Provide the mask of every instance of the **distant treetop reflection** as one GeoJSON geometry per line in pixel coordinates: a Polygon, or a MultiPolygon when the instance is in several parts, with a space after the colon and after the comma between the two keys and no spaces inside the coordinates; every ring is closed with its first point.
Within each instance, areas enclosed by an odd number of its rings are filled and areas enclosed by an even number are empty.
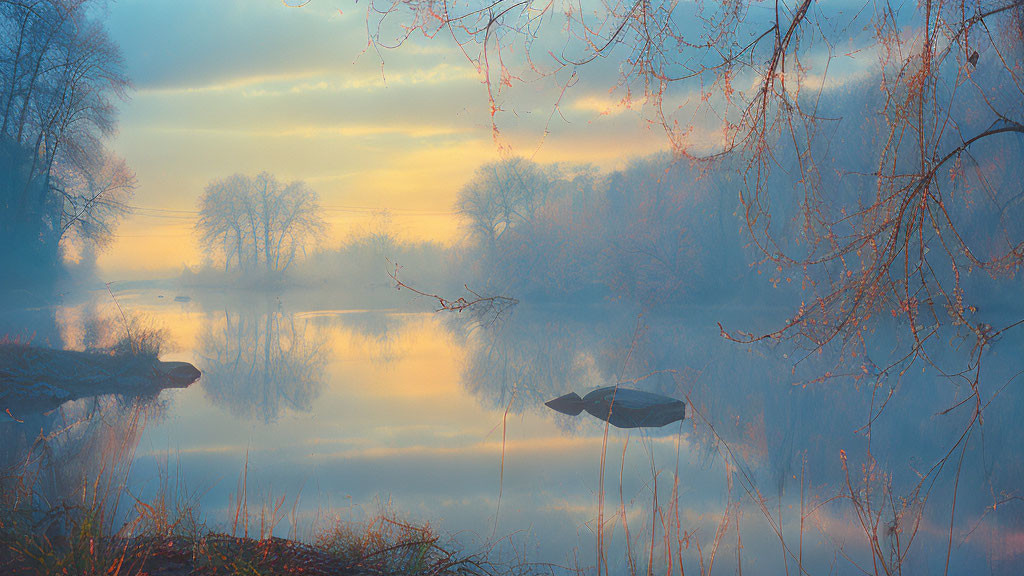
{"type": "Polygon", "coordinates": [[[211,315],[200,338],[200,354],[204,376],[202,383],[207,395],[215,404],[226,408],[234,415],[245,418],[258,418],[266,422],[276,419],[285,410],[308,412],[322,390],[326,356],[324,350],[325,339],[311,330],[300,320],[298,325],[292,315],[283,313],[277,306],[267,305],[263,311],[251,308],[234,311],[225,310],[221,319],[211,315]]]}
{"type": "MultiPolygon", "coordinates": [[[[762,489],[789,492],[801,471],[814,482],[842,486],[846,475],[838,454],[870,451],[877,460],[895,463],[891,485],[927,497],[916,468],[940,462],[963,429],[956,428],[970,414],[943,414],[949,403],[942,386],[949,384],[938,372],[913,370],[891,377],[878,371],[875,362],[892,363],[897,339],[892,330],[875,334],[869,359],[860,356],[844,360],[846,369],[823,381],[818,375],[840,362],[833,350],[795,364],[769,342],[741,345],[721,338],[716,321],[766,313],[756,309],[675,311],[637,315],[622,307],[600,306],[578,306],[563,315],[543,307],[523,307],[499,328],[468,331],[463,382],[467,390],[491,409],[509,409],[510,413],[538,412],[579,434],[597,433],[599,421],[564,417],[545,407],[545,403],[572,390],[580,394],[614,384],[684,400],[688,407],[683,431],[695,447],[708,454],[726,450],[733,464],[744,466],[762,489]],[[873,416],[871,436],[865,432],[865,423],[873,416]]],[[[962,474],[999,492],[1016,490],[1024,461],[1013,443],[989,442],[982,451],[987,464],[962,474]]],[[[1016,438],[1022,426],[1014,417],[1022,400],[1007,390],[986,417],[986,426],[998,423],[1002,432],[1016,438]]],[[[1010,365],[989,367],[1007,383],[1020,369],[1014,361],[1010,365]]],[[[664,429],[646,428],[643,433],[650,436],[674,435],[681,429],[671,426],[664,429]]],[[[960,501],[978,503],[985,493],[960,494],[960,501]]],[[[1004,346],[1020,348],[1017,342],[1004,341],[1004,346]]],[[[942,490],[950,490],[949,484],[937,483],[942,490]]]]}
{"type": "MultiPolygon", "coordinates": [[[[483,405],[498,409],[509,408],[512,413],[545,410],[543,403],[574,388],[583,393],[591,389],[615,384],[616,365],[621,364],[620,341],[606,342],[606,338],[621,334],[617,327],[629,325],[631,317],[628,311],[621,308],[602,307],[580,313],[558,315],[534,307],[520,310],[499,325],[484,328],[470,320],[454,319],[450,325],[454,331],[465,330],[467,353],[462,379],[469,392],[479,398],[483,405]],[[465,322],[459,327],[458,320],[465,322]]],[[[571,419],[559,419],[558,425],[575,429],[580,423],[571,419]]],[[[623,355],[629,343],[627,335],[623,355]]]]}

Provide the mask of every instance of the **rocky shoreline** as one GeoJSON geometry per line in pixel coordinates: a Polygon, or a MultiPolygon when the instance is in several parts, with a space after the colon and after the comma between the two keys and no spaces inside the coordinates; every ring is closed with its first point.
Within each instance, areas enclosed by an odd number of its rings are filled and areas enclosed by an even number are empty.
{"type": "Polygon", "coordinates": [[[186,388],[201,377],[201,372],[191,364],[184,362],[165,362],[152,355],[138,354],[115,354],[59,350],[18,343],[0,343],[0,413],[15,419],[18,413],[50,410],[68,401],[85,397],[109,394],[125,394],[138,395],[157,392],[167,388],[186,388]]]}

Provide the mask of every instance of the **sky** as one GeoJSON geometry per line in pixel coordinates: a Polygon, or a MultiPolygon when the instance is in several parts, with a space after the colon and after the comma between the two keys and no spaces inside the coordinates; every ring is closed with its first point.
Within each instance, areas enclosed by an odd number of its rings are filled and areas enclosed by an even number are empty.
{"type": "Polygon", "coordinates": [[[643,121],[639,109],[619,104],[612,92],[618,73],[611,63],[591,66],[587,76],[561,95],[562,77],[518,81],[498,95],[497,138],[493,135],[487,91],[481,75],[450,38],[415,36],[396,49],[368,48],[366,2],[315,0],[298,9],[279,1],[119,0],[110,4],[106,20],[111,36],[121,47],[135,89],[121,106],[119,130],[110,147],[136,171],[138,185],[132,205],[139,208],[119,227],[116,240],[97,262],[106,281],[175,275],[185,265],[199,265],[203,258],[192,231],[198,197],[209,182],[236,173],[272,172],[281,180],[304,179],[321,197],[331,232],[321,245],[329,249],[348,237],[389,222],[389,231],[405,240],[456,243],[461,233],[453,208],[457,193],[478,166],[513,153],[541,162],[584,162],[617,169],[633,158],[668,148],[664,131],[643,121]]]}

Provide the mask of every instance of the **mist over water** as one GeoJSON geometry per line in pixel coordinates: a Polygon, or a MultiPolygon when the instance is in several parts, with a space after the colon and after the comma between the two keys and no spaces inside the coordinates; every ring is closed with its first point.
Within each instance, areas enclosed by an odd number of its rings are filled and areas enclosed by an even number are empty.
{"type": "MultiPolygon", "coordinates": [[[[459,196],[467,239],[456,247],[401,242],[384,229],[296,261],[287,275],[278,277],[215,263],[173,279],[108,285],[69,283],[58,303],[28,296],[31,306],[12,297],[0,317],[9,340],[72,350],[114,351],[122,332],[155,339],[161,360],[192,362],[203,376],[188,388],[76,398],[42,414],[14,408],[4,427],[6,467],[34,461],[33,483],[53,502],[72,497],[83,478],[114,471],[123,484],[122,511],[166,493],[199,510],[212,529],[236,533],[242,501],[262,533],[311,541],[326,523],[370,521],[383,511],[433,525],[459,550],[487,550],[491,558],[562,573],[593,573],[598,564],[637,571],[679,568],[821,573],[882,560],[911,574],[965,573],[984,565],[997,574],[1012,574],[1019,563],[1022,519],[1018,493],[1024,465],[1015,439],[1021,434],[1019,379],[1024,341],[1020,330],[976,333],[957,323],[908,314],[912,304],[885,297],[870,322],[820,345],[813,330],[832,322],[818,293],[832,275],[854,276],[856,256],[840,267],[793,270],[756,261],[739,212],[721,198],[726,176],[690,177],[694,168],[654,156],[608,174],[586,166],[546,166],[515,158],[484,166],[459,196]],[[587,414],[568,416],[544,406],[550,399],[610,386],[639,390],[686,402],[686,419],[658,428],[619,429],[587,414]],[[759,337],[797,322],[808,328],[794,336],[759,337]]],[[[1020,279],[974,276],[963,281],[978,297],[969,315],[980,326],[1006,326],[1020,315],[1020,279]]],[[[965,225],[965,233],[980,234],[979,223],[965,225]]]]}
{"type": "MultiPolygon", "coordinates": [[[[840,270],[788,270],[753,261],[743,223],[721,198],[722,177],[709,175],[682,186],[692,168],[654,156],[616,173],[511,160],[483,167],[460,197],[468,237],[454,248],[401,242],[384,229],[297,261],[288,276],[274,279],[231,267],[186,271],[179,279],[85,287],[70,283],[58,304],[36,299],[30,307],[12,298],[2,316],[8,339],[74,350],[110,350],[123,330],[160,334],[160,360],[192,362],[203,376],[188,388],[74,399],[47,413],[14,412],[4,428],[6,466],[35,461],[34,483],[53,501],[71,498],[83,478],[114,471],[127,490],[119,499],[124,510],[165,493],[199,510],[214,530],[237,531],[240,501],[263,533],[310,541],[330,522],[368,522],[385,511],[442,529],[451,546],[560,573],[593,572],[597,566],[710,569],[827,572],[838,566],[868,566],[883,551],[908,574],[965,573],[984,565],[997,574],[1012,574],[1019,563],[1022,520],[1018,492],[1024,464],[1018,449],[1022,336],[1018,329],[999,334],[978,353],[978,335],[954,323],[908,319],[898,300],[886,301],[878,316],[852,333],[820,346],[804,337],[763,337],[822,305],[812,288],[840,270]],[[658,428],[619,429],[585,413],[568,417],[544,405],[553,398],[615,385],[684,401],[687,419],[658,428]],[[509,177],[529,187],[501,187],[509,177]]],[[[973,318],[1002,327],[1019,315],[1019,277],[998,281],[974,276],[964,280],[980,298],[973,318]]]]}
{"type": "MultiPolygon", "coordinates": [[[[189,302],[174,302],[174,289],[119,290],[118,303],[163,324],[175,345],[164,359],[190,359],[204,374],[192,387],[143,398],[109,396],[72,402],[47,415],[19,415],[26,423],[4,422],[8,464],[25,457],[32,442],[28,424],[53,438],[54,459],[68,463],[51,481],[51,491],[73,491],[77,479],[103,463],[115,437],[135,446],[127,479],[134,499],[160,491],[162,477],[187,489],[214,525],[229,525],[243,472],[252,506],[284,497],[294,512],[273,529],[280,536],[310,535],[324,519],[367,520],[384,507],[442,528],[465,548],[497,542],[496,554],[592,571],[599,512],[607,522],[601,545],[611,566],[627,564],[626,553],[645,558],[654,534],[655,565],[665,568],[665,536],[693,539],[693,551],[684,546],[684,562],[699,564],[698,537],[706,555],[726,518],[738,524],[744,562],[775,574],[786,570],[778,533],[810,574],[831,568],[840,550],[853,562],[871,562],[851,494],[859,506],[896,506],[913,526],[889,528],[889,536],[917,531],[904,571],[924,574],[944,568],[953,493],[957,496],[951,569],[960,572],[984,562],[996,573],[1012,573],[1016,563],[1013,540],[1022,519],[1012,504],[992,508],[993,499],[1015,495],[1024,464],[1012,439],[1021,432],[1015,414],[1020,397],[1010,384],[986,411],[983,435],[938,473],[929,470],[958,442],[968,411],[943,412],[965,394],[932,367],[880,374],[900,345],[880,326],[866,355],[841,365],[826,353],[795,361],[776,343],[737,344],[721,337],[720,329],[783,313],[734,302],[651,311],[629,303],[601,302],[568,306],[523,302],[494,322],[435,312],[398,291],[386,299],[393,305],[324,309],[309,292],[230,295],[192,290],[189,302]],[[596,417],[560,415],[542,403],[569,392],[617,384],[686,400],[687,420],[656,429],[607,429],[596,417]],[[604,504],[599,498],[602,451],[605,455],[604,504]],[[667,519],[677,517],[685,532],[677,535],[667,519]],[[870,439],[863,428],[873,416],[870,439]]],[[[105,291],[87,294],[54,321],[67,343],[80,342],[88,316],[114,312],[105,291]]],[[[993,380],[1012,383],[1021,340],[1007,337],[991,349],[993,380]]],[[[734,564],[740,541],[732,530],[714,546],[721,565],[734,564]]]]}
{"type": "Polygon", "coordinates": [[[465,554],[515,574],[1018,574],[1024,572],[1024,191],[1024,100],[1020,82],[1024,13],[1021,2],[905,6],[798,3],[780,8],[738,4],[608,3],[594,28],[570,5],[564,27],[540,4],[497,1],[443,26],[433,3],[406,2],[356,18],[319,0],[283,13],[238,2],[213,5],[200,27],[196,7],[44,0],[0,3],[0,572],[36,563],[56,573],[118,572],[95,558],[143,541],[172,555],[222,541],[317,551],[339,562],[330,530],[355,534],[378,521],[439,537],[425,547],[448,560],[465,554]],[[581,407],[592,390],[620,391],[620,411],[685,406],[685,418],[656,428],[581,407]],[[370,57],[343,68],[336,54],[348,50],[370,57]],[[158,50],[150,35],[182,51],[158,50]]]}

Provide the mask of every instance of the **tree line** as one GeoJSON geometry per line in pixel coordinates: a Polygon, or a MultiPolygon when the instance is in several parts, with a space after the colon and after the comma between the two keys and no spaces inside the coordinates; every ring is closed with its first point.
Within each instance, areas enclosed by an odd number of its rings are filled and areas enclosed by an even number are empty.
{"type": "Polygon", "coordinates": [[[0,244],[8,248],[0,258],[5,273],[1,283],[22,286],[52,279],[60,268],[61,254],[69,240],[100,249],[110,241],[117,220],[128,212],[126,204],[135,187],[135,176],[122,160],[105,148],[104,140],[116,131],[117,101],[125,98],[130,85],[122,54],[98,18],[104,3],[99,0],[0,0],[0,244]]]}
{"type": "Polygon", "coordinates": [[[467,237],[457,249],[460,269],[466,270],[473,284],[488,292],[538,300],[585,299],[629,300],[652,305],[671,305],[734,294],[749,282],[748,254],[744,251],[741,220],[735,215],[735,203],[713,193],[720,182],[714,179],[682,185],[689,165],[674,162],[665,154],[634,160],[622,170],[602,171],[592,166],[543,165],[521,158],[511,158],[480,167],[468,184],[460,190],[457,203],[467,237]]]}

